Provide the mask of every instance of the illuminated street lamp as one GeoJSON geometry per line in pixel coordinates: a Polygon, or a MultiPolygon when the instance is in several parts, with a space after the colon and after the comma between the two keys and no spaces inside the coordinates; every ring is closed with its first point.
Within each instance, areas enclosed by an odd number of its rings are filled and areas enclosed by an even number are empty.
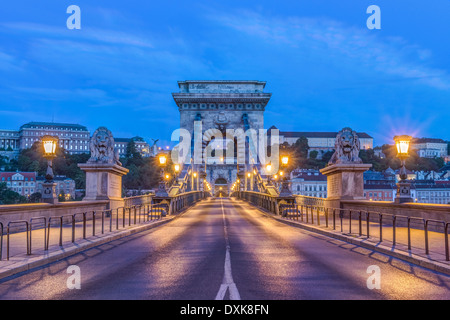
{"type": "Polygon", "coordinates": [[[394,139],[396,145],[397,151],[397,156],[400,160],[402,165],[399,172],[400,181],[397,184],[397,193],[395,201],[397,203],[413,202],[411,195],[411,185],[407,178],[407,173],[405,163],[406,160],[409,156],[409,151],[411,136],[404,135],[400,136],[395,136],[394,139]]]}
{"type": "MultiPolygon", "coordinates": [[[[279,173],[281,179],[282,177],[282,183],[280,192],[280,196],[292,196],[292,194],[289,188],[288,175],[289,175],[288,172],[285,173],[287,174],[284,174],[284,172],[280,170],[279,173]]],[[[281,155],[281,168],[283,168],[287,171],[287,167],[289,162],[289,158],[287,155],[283,155],[282,157],[281,155]]]]}
{"type": "Polygon", "coordinates": [[[44,158],[46,158],[48,162],[47,170],[45,178],[47,183],[53,182],[54,175],[52,165],[53,160],[56,156],[56,149],[58,142],[58,138],[51,136],[46,135],[42,137],[42,143],[44,151],[44,158]]]}
{"type": "Polygon", "coordinates": [[[41,138],[44,154],[43,152],[43,156],[47,159],[47,169],[45,177],[45,183],[43,183],[43,189],[42,200],[47,203],[51,203],[53,204],[58,203],[58,197],[56,192],[56,188],[57,184],[53,182],[54,177],[53,166],[53,160],[56,156],[56,150],[58,143],[58,139],[59,138],[47,135],[41,138]]]}
{"type": "Polygon", "coordinates": [[[163,180],[165,180],[164,169],[167,165],[167,154],[163,153],[162,153],[158,155],[158,159],[159,165],[161,169],[161,180],[159,184],[159,187],[156,193],[156,196],[165,197],[169,196],[168,195],[166,188],[166,182],[163,180]]]}
{"type": "Polygon", "coordinates": [[[166,166],[167,162],[167,155],[165,154],[160,154],[158,157],[160,166],[164,168],[166,166]]]}
{"type": "Polygon", "coordinates": [[[272,165],[270,163],[266,165],[265,170],[266,168],[266,173],[268,177],[267,180],[268,185],[272,184],[271,183],[272,166],[272,165]]]}

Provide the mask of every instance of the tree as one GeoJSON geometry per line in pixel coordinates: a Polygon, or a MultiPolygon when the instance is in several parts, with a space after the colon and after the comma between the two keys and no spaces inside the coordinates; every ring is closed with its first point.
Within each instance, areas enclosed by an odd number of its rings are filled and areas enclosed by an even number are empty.
{"type": "Polygon", "coordinates": [[[318,151],[314,150],[309,153],[309,157],[312,159],[317,159],[318,153],[318,151]]]}
{"type": "Polygon", "coordinates": [[[26,203],[27,201],[26,197],[22,196],[18,193],[9,189],[8,190],[7,184],[3,182],[4,183],[0,183],[0,204],[11,204],[26,203]]]}
{"type": "Polygon", "coordinates": [[[33,203],[37,203],[41,202],[42,196],[42,194],[38,192],[34,192],[36,193],[31,194],[29,198],[29,202],[33,203]]]}
{"type": "Polygon", "coordinates": [[[136,145],[133,139],[131,139],[131,141],[127,144],[126,153],[126,158],[142,158],[141,154],[137,151],[136,145]]]}
{"type": "Polygon", "coordinates": [[[66,200],[66,196],[64,191],[62,189],[60,193],[58,196],[58,201],[61,202],[65,202],[66,200]]]}
{"type": "Polygon", "coordinates": [[[308,155],[309,146],[308,143],[308,139],[305,137],[300,137],[295,143],[293,146],[295,151],[299,157],[306,159],[308,155]]]}

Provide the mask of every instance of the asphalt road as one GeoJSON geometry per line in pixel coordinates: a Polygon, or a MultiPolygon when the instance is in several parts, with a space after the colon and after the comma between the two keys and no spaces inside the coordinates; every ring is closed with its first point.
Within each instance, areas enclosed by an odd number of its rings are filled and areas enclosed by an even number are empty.
{"type": "Polygon", "coordinates": [[[261,214],[258,210],[244,202],[230,199],[212,199],[199,203],[177,219],[163,226],[97,247],[42,268],[0,282],[0,299],[175,299],[179,300],[214,299],[272,300],[333,299],[450,299],[450,277],[430,271],[372,251],[283,224],[261,214]],[[67,281],[71,274],[67,273],[67,268],[72,265],[78,266],[81,273],[81,289],[68,289],[67,281]],[[381,289],[369,289],[366,282],[372,274],[367,272],[370,266],[379,266],[381,289]]]}

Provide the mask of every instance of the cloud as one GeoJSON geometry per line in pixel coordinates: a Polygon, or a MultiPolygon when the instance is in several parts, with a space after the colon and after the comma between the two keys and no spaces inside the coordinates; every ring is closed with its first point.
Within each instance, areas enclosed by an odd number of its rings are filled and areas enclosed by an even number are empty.
{"type": "Polygon", "coordinates": [[[144,48],[153,48],[153,44],[151,40],[146,37],[138,36],[134,34],[115,30],[89,27],[78,31],[71,31],[63,27],[56,27],[49,25],[40,24],[25,22],[10,22],[1,24],[0,23],[1,28],[4,28],[4,31],[23,33],[39,37],[54,38],[76,39],[80,41],[93,41],[97,43],[111,44],[116,45],[132,46],[144,48]]]}
{"type": "Polygon", "coordinates": [[[23,62],[19,61],[20,60],[13,56],[0,51],[0,70],[9,72],[13,72],[22,71],[23,69],[23,62]]]}
{"type": "Polygon", "coordinates": [[[321,57],[328,57],[337,64],[343,61],[361,69],[371,70],[382,76],[395,77],[399,80],[413,80],[437,89],[450,90],[450,78],[447,71],[429,67],[432,51],[408,43],[400,37],[383,38],[368,30],[349,26],[327,18],[316,19],[299,17],[276,18],[249,11],[240,11],[234,14],[220,13],[208,14],[216,23],[244,34],[251,36],[274,46],[280,46],[298,51],[299,55],[311,55],[321,57]]]}

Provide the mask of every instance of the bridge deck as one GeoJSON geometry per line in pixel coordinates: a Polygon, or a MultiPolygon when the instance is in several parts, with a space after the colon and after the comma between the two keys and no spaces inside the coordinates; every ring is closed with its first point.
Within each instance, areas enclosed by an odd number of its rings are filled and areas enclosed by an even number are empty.
{"type": "Polygon", "coordinates": [[[199,202],[178,218],[163,226],[102,245],[16,278],[4,281],[0,287],[0,298],[51,299],[211,299],[217,298],[266,299],[412,299],[427,299],[450,298],[450,278],[445,276],[360,247],[288,226],[268,217],[249,204],[238,200],[217,198],[199,202]],[[82,275],[81,290],[68,290],[66,286],[68,265],[79,265],[82,275]],[[368,290],[367,285],[367,267],[377,265],[381,270],[381,290],[368,290]]]}

